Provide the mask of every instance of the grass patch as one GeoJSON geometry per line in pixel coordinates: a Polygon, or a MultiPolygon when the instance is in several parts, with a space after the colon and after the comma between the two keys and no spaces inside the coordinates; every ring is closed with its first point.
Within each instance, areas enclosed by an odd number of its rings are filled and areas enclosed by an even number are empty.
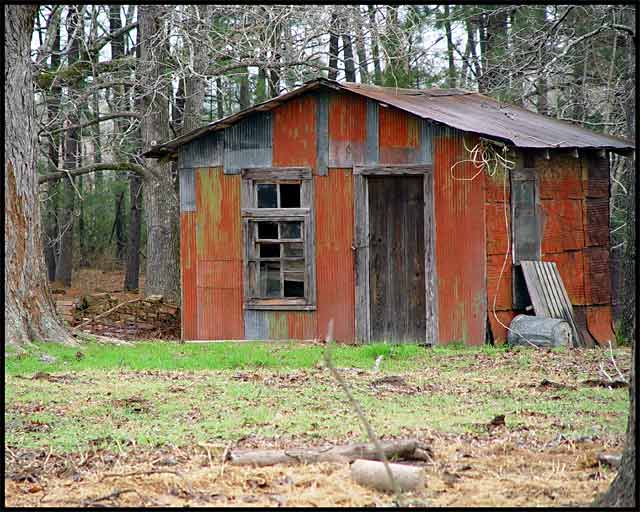
{"type": "MultiPolygon", "coordinates": [[[[287,436],[307,445],[312,439],[337,441],[361,437],[359,424],[329,372],[321,368],[323,346],[257,343],[180,344],[159,342],[146,342],[128,346],[89,344],[71,348],[52,344],[38,344],[25,355],[5,359],[5,443],[18,448],[48,447],[57,452],[70,452],[100,447],[188,445],[203,441],[233,441],[249,436],[274,439],[287,436]],[[52,364],[40,360],[43,352],[56,358],[52,364]]],[[[333,361],[342,371],[380,436],[420,435],[426,431],[487,433],[486,425],[497,415],[505,414],[508,429],[526,429],[542,436],[607,434],[620,435],[625,431],[628,406],[628,389],[591,388],[579,385],[585,375],[595,376],[602,352],[511,350],[501,347],[438,347],[431,349],[410,345],[375,344],[364,346],[332,346],[333,361]],[[376,379],[390,374],[403,376],[400,385],[375,384],[376,379]],[[567,385],[554,390],[537,386],[544,379],[567,385]],[[378,356],[384,356],[379,374],[370,372],[378,356]]],[[[616,349],[617,364],[626,371],[631,361],[628,349],[616,349]]]]}

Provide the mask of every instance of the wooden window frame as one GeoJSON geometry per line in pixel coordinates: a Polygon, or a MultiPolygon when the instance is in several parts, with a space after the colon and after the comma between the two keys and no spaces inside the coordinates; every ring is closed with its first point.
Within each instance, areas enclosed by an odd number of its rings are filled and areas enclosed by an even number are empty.
{"type": "Polygon", "coordinates": [[[311,167],[266,167],[245,169],[241,170],[242,183],[241,188],[241,212],[243,231],[243,288],[244,292],[243,309],[248,310],[316,310],[315,241],[315,232],[313,194],[313,183],[311,167]],[[280,222],[293,221],[302,221],[304,257],[305,268],[304,272],[305,294],[303,298],[289,297],[273,298],[255,297],[255,283],[250,282],[249,271],[250,262],[259,261],[253,253],[256,234],[251,231],[251,226],[258,221],[280,222]],[[257,208],[257,183],[300,183],[300,208],[257,208]]]}

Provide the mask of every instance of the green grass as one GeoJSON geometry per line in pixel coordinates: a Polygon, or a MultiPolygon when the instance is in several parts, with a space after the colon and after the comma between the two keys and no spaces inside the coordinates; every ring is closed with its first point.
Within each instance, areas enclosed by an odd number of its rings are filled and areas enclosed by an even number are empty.
{"type": "MultiPolygon", "coordinates": [[[[31,373],[39,371],[56,372],[69,370],[102,369],[120,368],[134,370],[183,370],[187,371],[262,368],[312,368],[322,360],[324,347],[283,343],[278,344],[255,342],[240,343],[234,342],[203,344],[182,344],[155,341],[137,343],[133,346],[109,345],[90,343],[77,348],[48,343],[37,343],[21,356],[11,354],[6,357],[5,370],[8,375],[31,373]],[[56,358],[55,363],[47,363],[40,360],[42,353],[56,358]],[[83,357],[78,360],[75,354],[82,351],[83,357]]],[[[378,356],[383,355],[383,368],[398,369],[414,367],[435,356],[452,355],[467,352],[472,349],[451,345],[444,347],[427,348],[414,345],[396,345],[378,343],[364,346],[333,346],[330,351],[336,365],[342,367],[371,368],[378,356]]],[[[499,353],[505,349],[483,348],[485,354],[499,353]]]]}
{"type": "MultiPolygon", "coordinates": [[[[360,425],[329,372],[318,367],[324,347],[286,343],[225,343],[180,345],[166,342],[148,342],[127,346],[88,344],[73,348],[50,344],[37,344],[24,355],[8,357],[5,362],[5,442],[13,448],[49,448],[60,453],[103,447],[118,450],[131,445],[155,446],[232,441],[250,435],[265,438],[288,435],[304,445],[325,439],[337,442],[360,434],[360,425]],[[44,352],[58,359],[49,365],[38,359],[44,352]],[[78,361],[75,355],[79,350],[85,355],[78,361]],[[39,375],[43,371],[54,377],[39,375]]],[[[486,424],[498,414],[506,414],[507,429],[525,428],[552,438],[559,432],[572,435],[621,434],[625,431],[628,405],[628,390],[581,387],[578,383],[597,366],[599,352],[585,352],[581,357],[566,351],[534,351],[525,349],[441,347],[427,349],[410,345],[400,346],[378,344],[358,347],[332,346],[333,361],[342,371],[379,435],[422,435],[429,431],[486,434],[486,424]],[[384,375],[402,375],[409,388],[375,387],[371,382],[384,375]],[[566,389],[540,390],[536,386],[543,378],[571,385],[566,389]],[[377,356],[384,355],[380,374],[370,372],[377,356]]],[[[629,368],[629,351],[616,350],[618,365],[629,368]]]]}

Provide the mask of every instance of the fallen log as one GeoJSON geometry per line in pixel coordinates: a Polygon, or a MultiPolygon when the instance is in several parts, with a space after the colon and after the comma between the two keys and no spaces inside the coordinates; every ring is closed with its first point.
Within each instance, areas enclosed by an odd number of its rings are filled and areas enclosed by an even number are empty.
{"type": "MultiPolygon", "coordinates": [[[[352,478],[355,482],[361,485],[383,491],[393,491],[393,486],[383,462],[359,459],[352,463],[350,468],[352,478]]],[[[425,473],[422,467],[411,466],[407,465],[390,463],[388,466],[400,491],[410,491],[424,487],[425,483],[425,473]]]]}
{"type": "MultiPolygon", "coordinates": [[[[357,459],[376,460],[383,460],[373,444],[358,444],[338,446],[327,448],[308,448],[285,450],[244,450],[230,451],[227,455],[226,460],[235,465],[244,465],[267,466],[279,464],[292,464],[301,463],[306,464],[324,462],[351,462],[357,459]]],[[[416,440],[381,441],[382,450],[388,459],[399,460],[430,461],[432,456],[431,450],[416,440]]]]}

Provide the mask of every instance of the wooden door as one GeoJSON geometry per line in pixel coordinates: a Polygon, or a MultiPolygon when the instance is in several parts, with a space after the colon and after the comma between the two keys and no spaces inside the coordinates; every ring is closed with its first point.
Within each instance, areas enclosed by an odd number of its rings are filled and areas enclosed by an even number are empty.
{"type": "Polygon", "coordinates": [[[369,243],[370,337],[371,342],[387,340],[394,343],[413,342],[424,342],[426,334],[425,281],[424,206],[423,176],[396,176],[375,177],[368,177],[369,221],[369,243]]]}

